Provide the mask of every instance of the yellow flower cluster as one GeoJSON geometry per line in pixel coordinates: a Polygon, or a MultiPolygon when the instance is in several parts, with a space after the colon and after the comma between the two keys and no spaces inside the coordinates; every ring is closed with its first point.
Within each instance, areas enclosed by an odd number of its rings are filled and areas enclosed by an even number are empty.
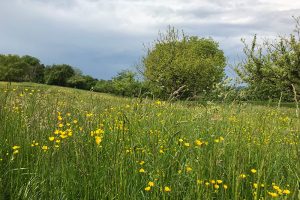
{"type": "Polygon", "coordinates": [[[273,183],[272,186],[273,184],[273,190],[275,191],[268,191],[268,193],[271,197],[275,198],[283,195],[288,195],[292,192],[290,190],[286,189],[281,189],[280,187],[273,183]]]}
{"type": "Polygon", "coordinates": [[[205,181],[198,179],[197,180],[197,185],[201,185],[203,182],[206,187],[212,186],[211,187],[216,190],[220,189],[221,184],[222,185],[224,190],[227,190],[228,189],[228,185],[223,183],[223,180],[219,179],[215,180],[216,179],[210,179],[212,180],[205,181]]]}
{"type": "Polygon", "coordinates": [[[103,139],[104,132],[103,127],[101,124],[101,128],[96,129],[95,131],[91,131],[90,135],[95,138],[95,141],[97,145],[100,145],[103,139]]]}

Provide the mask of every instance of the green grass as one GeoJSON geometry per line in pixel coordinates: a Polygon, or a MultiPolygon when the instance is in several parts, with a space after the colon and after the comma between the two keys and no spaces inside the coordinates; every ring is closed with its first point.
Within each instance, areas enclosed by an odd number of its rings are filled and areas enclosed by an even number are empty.
{"type": "Polygon", "coordinates": [[[0,198],[5,199],[270,199],[272,194],[277,194],[279,199],[298,199],[300,176],[300,150],[299,143],[300,121],[295,115],[295,108],[282,108],[245,104],[226,104],[188,105],[181,103],[171,103],[141,99],[120,98],[109,95],[67,88],[25,83],[14,84],[0,83],[0,198]],[[145,190],[149,181],[154,182],[154,186],[150,187],[150,191],[145,190]],[[169,192],[164,191],[166,186],[170,188],[169,192]],[[257,173],[252,173],[250,169],[255,169],[257,173]],[[288,189],[291,194],[284,194],[288,189]],[[245,178],[240,177],[244,174],[245,178]]]}

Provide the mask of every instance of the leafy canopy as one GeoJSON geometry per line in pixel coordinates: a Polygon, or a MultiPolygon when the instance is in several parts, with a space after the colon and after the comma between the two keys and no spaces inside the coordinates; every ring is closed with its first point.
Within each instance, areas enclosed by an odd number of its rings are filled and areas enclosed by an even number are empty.
{"type": "Polygon", "coordinates": [[[68,79],[75,75],[75,71],[74,70],[71,66],[64,64],[60,65],[54,65],[45,69],[45,83],[50,85],[54,85],[67,86],[67,83],[68,79]]]}
{"type": "Polygon", "coordinates": [[[24,81],[28,81],[42,83],[44,74],[43,72],[44,70],[44,65],[42,65],[38,59],[34,57],[26,55],[21,57],[17,55],[1,55],[0,53],[0,80],[5,81],[18,81],[16,82],[24,81]]]}
{"type": "Polygon", "coordinates": [[[226,64],[226,60],[223,51],[219,49],[218,43],[211,39],[201,38],[194,36],[188,37],[184,33],[180,34],[175,28],[169,28],[165,34],[160,34],[153,47],[148,49],[147,54],[143,59],[143,71],[146,81],[150,82],[159,95],[166,98],[171,97],[185,98],[189,97],[193,97],[200,94],[205,90],[210,90],[213,86],[215,84],[221,81],[224,76],[224,68],[226,64]]]}
{"type": "Polygon", "coordinates": [[[256,34],[250,46],[246,44],[245,40],[243,40],[244,46],[244,52],[246,59],[237,66],[236,71],[239,76],[248,86],[248,95],[253,98],[262,100],[267,99],[282,98],[286,100],[291,100],[296,92],[299,99],[300,89],[300,17],[296,18],[296,31],[288,36],[279,36],[276,40],[270,41],[265,41],[261,44],[257,42],[256,34]]]}

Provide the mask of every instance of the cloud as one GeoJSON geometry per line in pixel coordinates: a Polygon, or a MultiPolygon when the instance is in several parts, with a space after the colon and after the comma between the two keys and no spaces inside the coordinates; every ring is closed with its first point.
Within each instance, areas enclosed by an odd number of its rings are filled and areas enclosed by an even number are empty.
{"type": "Polygon", "coordinates": [[[262,37],[273,37],[279,34],[287,34],[292,31],[294,22],[291,16],[300,13],[300,2],[291,0],[284,1],[276,0],[247,0],[243,1],[233,0],[226,1],[212,0],[112,0],[108,1],[100,0],[11,0],[9,1],[0,1],[0,53],[6,53],[29,54],[37,57],[47,64],[58,63],[66,63],[79,67],[83,72],[99,78],[108,79],[119,71],[137,63],[143,54],[143,43],[147,44],[155,39],[159,30],[165,30],[169,24],[184,30],[188,35],[210,36],[219,41],[220,45],[224,50],[230,61],[235,59],[237,54],[241,52],[241,37],[249,39],[256,33],[262,37]]]}

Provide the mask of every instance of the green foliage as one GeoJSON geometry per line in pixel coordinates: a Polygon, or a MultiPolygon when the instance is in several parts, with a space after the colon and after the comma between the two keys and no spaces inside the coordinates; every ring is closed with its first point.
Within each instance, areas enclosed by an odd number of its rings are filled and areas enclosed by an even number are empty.
{"type": "Polygon", "coordinates": [[[94,91],[104,93],[113,93],[114,91],[113,87],[112,82],[111,80],[99,80],[94,87],[94,91]]]}
{"type": "Polygon", "coordinates": [[[75,75],[71,77],[67,80],[67,84],[69,87],[73,87],[75,88],[89,90],[93,88],[91,87],[94,87],[97,81],[97,80],[91,77],[92,76],[75,75]]]}
{"type": "Polygon", "coordinates": [[[159,96],[166,98],[171,96],[181,98],[193,97],[202,93],[203,93],[203,90],[209,91],[213,86],[215,84],[221,81],[224,76],[224,69],[226,62],[223,51],[219,49],[218,43],[211,39],[199,38],[195,36],[189,37],[183,34],[181,36],[176,29],[170,27],[165,34],[160,34],[153,48],[149,48],[147,55],[143,58],[144,70],[144,75],[147,81],[148,81],[155,87],[159,96]]]}
{"type": "Polygon", "coordinates": [[[37,58],[32,57],[27,55],[22,57],[21,57],[17,55],[0,55],[0,80],[5,81],[15,81],[17,82],[26,81],[42,83],[43,81],[43,73],[44,67],[37,58]]]}
{"type": "Polygon", "coordinates": [[[55,65],[48,67],[46,67],[45,72],[45,83],[51,85],[67,86],[67,83],[68,79],[75,75],[75,72],[71,66],[64,64],[60,65],[55,65]]]}
{"type": "Polygon", "coordinates": [[[273,99],[277,99],[281,98],[285,100],[290,100],[294,97],[293,88],[294,87],[299,99],[300,89],[300,18],[296,18],[296,31],[288,37],[279,37],[273,41],[266,41],[262,44],[258,44],[255,35],[251,45],[252,46],[248,46],[243,39],[244,47],[244,51],[246,58],[236,69],[239,76],[248,86],[247,91],[249,98],[262,100],[273,99]]]}
{"type": "Polygon", "coordinates": [[[243,88],[239,88],[236,83],[234,83],[232,78],[229,78],[227,77],[220,82],[214,85],[212,89],[209,91],[204,91],[206,92],[202,95],[204,96],[199,96],[199,100],[215,101],[222,102],[232,102],[238,100],[245,100],[243,96],[242,89],[243,88]]]}
{"type": "Polygon", "coordinates": [[[117,74],[117,76],[113,77],[112,82],[114,90],[114,93],[119,95],[126,96],[138,96],[140,88],[140,84],[135,78],[135,73],[132,72],[128,70],[124,71],[123,71],[117,74]]]}
{"type": "Polygon", "coordinates": [[[136,74],[134,72],[127,70],[126,70],[119,73],[114,77],[110,80],[102,80],[98,81],[94,88],[95,91],[106,93],[111,93],[122,96],[136,97],[141,93],[142,93],[146,92],[146,88],[145,88],[143,83],[138,81],[136,78],[136,74]]]}
{"type": "Polygon", "coordinates": [[[34,57],[27,55],[26,55],[22,57],[22,60],[30,66],[29,69],[28,74],[29,72],[29,81],[39,83],[43,83],[44,81],[44,69],[45,69],[44,65],[40,63],[40,60],[34,57]]]}

